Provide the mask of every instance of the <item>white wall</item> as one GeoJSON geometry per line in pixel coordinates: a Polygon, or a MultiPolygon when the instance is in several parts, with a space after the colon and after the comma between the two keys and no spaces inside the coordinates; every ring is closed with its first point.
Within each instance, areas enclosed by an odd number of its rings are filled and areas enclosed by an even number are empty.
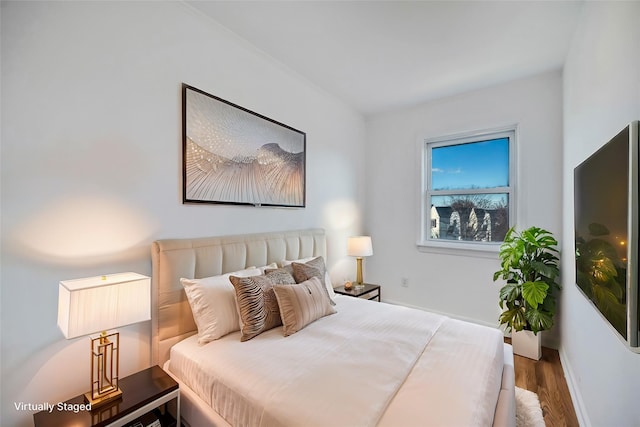
{"type": "MultiPolygon", "coordinates": [[[[129,270],[150,275],[150,243],[157,238],[202,236],[315,227],[327,228],[329,259],[335,273],[352,264],[342,259],[346,250],[346,236],[359,232],[364,195],[363,152],[365,123],[361,116],[216,24],[179,2],[2,2],[2,220],[1,297],[2,426],[31,425],[31,413],[15,411],[14,402],[36,403],[61,401],[89,389],[88,339],[65,340],[56,325],[58,281],[129,270]],[[184,82],[307,132],[307,208],[284,209],[181,204],[181,86],[184,82]]],[[[149,365],[150,323],[122,328],[122,375],[127,375],[149,365]]]]}
{"type": "Polygon", "coordinates": [[[633,120],[640,119],[640,50],[639,2],[587,2],[564,69],[564,139],[563,178],[564,186],[563,209],[563,233],[565,248],[562,263],[569,268],[563,269],[563,287],[560,354],[582,426],[640,426],[640,407],[637,400],[640,395],[640,355],[627,350],[598,313],[576,287],[573,251],[574,247],[573,170],[580,163],[633,120]]]}
{"type": "MultiPolygon", "coordinates": [[[[553,71],[529,78],[432,102],[409,109],[372,117],[367,124],[367,196],[365,229],[373,238],[374,256],[365,260],[365,275],[369,280],[383,285],[383,299],[442,312],[484,324],[497,325],[499,284],[492,281],[493,274],[499,267],[497,252],[488,258],[419,252],[416,245],[419,236],[420,174],[420,150],[418,141],[427,138],[518,124],[517,152],[518,156],[517,228],[536,225],[554,232],[558,238],[561,234],[561,200],[562,98],[561,72],[553,71]],[[402,277],[409,279],[409,287],[401,287],[402,277]]],[[[552,333],[547,333],[545,340],[546,345],[556,345],[552,333]]]]}

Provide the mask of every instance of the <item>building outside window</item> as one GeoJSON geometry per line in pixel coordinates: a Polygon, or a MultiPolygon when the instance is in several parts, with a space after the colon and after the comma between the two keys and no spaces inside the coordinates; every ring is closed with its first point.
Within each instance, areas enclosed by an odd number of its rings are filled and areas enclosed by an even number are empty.
{"type": "Polygon", "coordinates": [[[497,250],[515,217],[515,127],[510,128],[441,138],[428,139],[424,141],[423,152],[423,178],[421,232],[421,246],[497,250]]]}

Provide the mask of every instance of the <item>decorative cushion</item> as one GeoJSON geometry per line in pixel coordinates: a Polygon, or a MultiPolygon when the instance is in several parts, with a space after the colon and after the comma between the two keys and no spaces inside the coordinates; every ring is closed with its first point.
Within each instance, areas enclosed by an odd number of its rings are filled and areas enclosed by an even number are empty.
{"type": "Polygon", "coordinates": [[[230,279],[236,291],[237,310],[240,318],[241,341],[246,341],[251,339],[263,332],[278,326],[282,325],[278,304],[273,288],[273,283],[269,275],[259,275],[261,276],[243,277],[230,276],[230,279]]]}
{"type": "Polygon", "coordinates": [[[287,336],[294,334],[316,320],[336,312],[335,308],[330,305],[326,295],[326,289],[317,276],[296,285],[274,285],[273,289],[277,298],[281,317],[284,328],[284,335],[287,336]]]}
{"type": "Polygon", "coordinates": [[[290,273],[286,268],[277,268],[275,269],[269,269],[265,270],[265,276],[269,278],[273,284],[297,284],[292,274],[292,268],[290,273]]]}
{"type": "Polygon", "coordinates": [[[278,267],[277,263],[272,263],[270,264],[265,266],[259,267],[258,268],[261,272],[263,274],[267,271],[273,269],[277,269],[278,267]]]}
{"type": "Polygon", "coordinates": [[[232,274],[239,277],[256,275],[260,274],[260,270],[254,267],[223,275],[199,279],[191,279],[181,278],[181,282],[192,310],[193,315],[198,331],[198,343],[202,345],[235,331],[239,331],[240,327],[236,306],[236,298],[234,288],[229,279],[232,274]]]}
{"type": "MultiPolygon", "coordinates": [[[[292,263],[296,262],[297,263],[306,263],[319,257],[307,257],[309,258],[304,258],[296,260],[285,260],[280,262],[281,267],[289,270],[293,276],[293,272],[292,263]]],[[[325,275],[324,282],[327,289],[328,294],[332,302],[336,295],[332,283],[330,276],[328,272],[325,267],[325,275]]]]}
{"type": "Polygon", "coordinates": [[[323,257],[317,257],[305,263],[292,262],[293,276],[296,282],[299,283],[306,281],[313,277],[317,277],[323,286],[324,286],[326,295],[331,305],[335,305],[335,304],[328,289],[330,286],[333,292],[333,289],[331,285],[327,286],[326,281],[328,276],[323,257]]]}

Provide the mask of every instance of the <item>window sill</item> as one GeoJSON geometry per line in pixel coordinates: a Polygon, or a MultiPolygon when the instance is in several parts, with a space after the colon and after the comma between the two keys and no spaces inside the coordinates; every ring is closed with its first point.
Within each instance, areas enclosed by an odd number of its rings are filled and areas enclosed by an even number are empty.
{"type": "Polygon", "coordinates": [[[501,243],[484,243],[462,242],[445,242],[422,241],[417,243],[417,247],[419,252],[471,257],[493,259],[497,260],[501,243]]]}

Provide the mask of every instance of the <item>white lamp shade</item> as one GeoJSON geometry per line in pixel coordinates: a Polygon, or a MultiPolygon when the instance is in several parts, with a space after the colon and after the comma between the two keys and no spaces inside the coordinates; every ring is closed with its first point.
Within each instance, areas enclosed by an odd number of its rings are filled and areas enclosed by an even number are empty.
{"type": "Polygon", "coordinates": [[[370,236],[357,236],[348,238],[347,253],[349,256],[362,257],[369,256],[373,255],[372,241],[370,236]]]}
{"type": "Polygon", "coordinates": [[[136,273],[120,273],[111,275],[61,281],[59,286],[58,325],[64,335],[68,339],[90,334],[144,321],[150,320],[150,278],[136,273]]]}

